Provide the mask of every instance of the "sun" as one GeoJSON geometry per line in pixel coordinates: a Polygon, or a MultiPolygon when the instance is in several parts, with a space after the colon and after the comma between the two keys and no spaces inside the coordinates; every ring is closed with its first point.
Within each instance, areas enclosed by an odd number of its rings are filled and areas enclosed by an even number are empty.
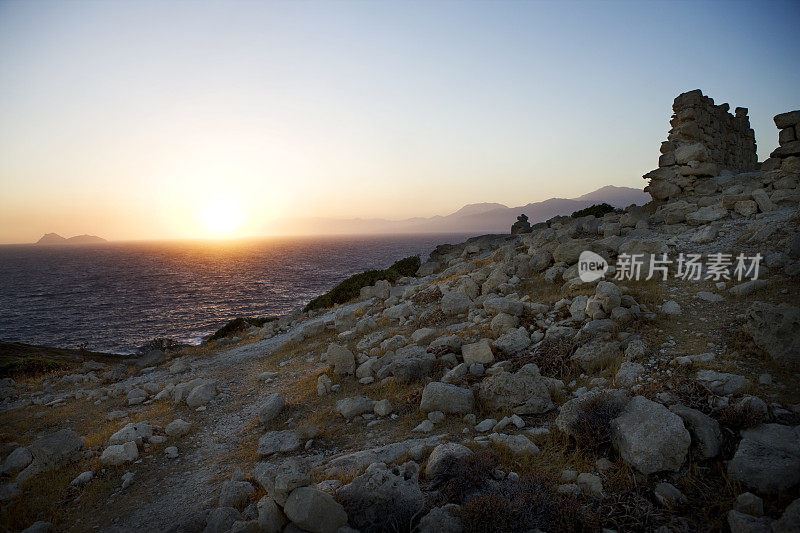
{"type": "Polygon", "coordinates": [[[214,237],[222,237],[231,235],[237,229],[241,226],[244,220],[244,210],[241,203],[230,197],[218,197],[208,201],[201,214],[201,218],[207,232],[214,237]]]}

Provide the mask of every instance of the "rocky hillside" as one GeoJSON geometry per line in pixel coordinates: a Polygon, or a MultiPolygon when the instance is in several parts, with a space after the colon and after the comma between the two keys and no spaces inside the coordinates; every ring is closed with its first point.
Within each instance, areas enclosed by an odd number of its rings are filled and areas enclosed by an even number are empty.
{"type": "Polygon", "coordinates": [[[87,361],[79,371],[2,382],[2,472],[0,528],[37,530],[300,531],[320,532],[377,531],[797,531],[800,523],[800,212],[800,153],[783,154],[764,169],[733,171],[701,164],[725,165],[728,160],[694,129],[668,147],[664,170],[654,179],[657,201],[600,217],[557,217],[527,234],[486,236],[438,248],[415,275],[362,288],[359,298],[335,308],[289,315],[237,336],[169,353],[157,352],[117,366],[87,361]],[[590,249],[612,265],[603,280],[581,281],[579,256],[590,249]],[[736,270],[738,257],[762,257],[758,272],[736,270]],[[641,279],[630,267],[641,260],[641,279]]]}

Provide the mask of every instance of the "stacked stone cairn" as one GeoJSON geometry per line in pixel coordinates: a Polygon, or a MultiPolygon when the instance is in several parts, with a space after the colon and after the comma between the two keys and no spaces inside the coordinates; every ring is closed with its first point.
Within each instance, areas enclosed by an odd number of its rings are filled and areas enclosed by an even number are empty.
{"type": "Polygon", "coordinates": [[[511,228],[511,234],[514,235],[518,234],[531,233],[532,229],[531,225],[528,220],[528,217],[524,214],[522,214],[517,217],[517,222],[514,223],[511,228]]]}

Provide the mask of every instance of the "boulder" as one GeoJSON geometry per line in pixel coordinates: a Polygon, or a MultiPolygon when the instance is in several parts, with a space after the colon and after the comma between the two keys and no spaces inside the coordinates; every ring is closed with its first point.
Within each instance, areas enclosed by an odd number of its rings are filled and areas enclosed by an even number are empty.
{"type": "Polygon", "coordinates": [[[169,423],[165,428],[165,433],[169,436],[178,438],[183,436],[187,434],[190,430],[191,424],[179,418],[169,423]]]}
{"type": "Polygon", "coordinates": [[[492,298],[487,298],[483,304],[484,309],[488,314],[495,315],[501,313],[505,313],[514,316],[518,316],[522,315],[524,308],[523,302],[511,298],[496,297],[492,298]]]}
{"type": "Polygon", "coordinates": [[[501,335],[515,328],[519,325],[519,319],[515,316],[504,313],[500,313],[493,317],[490,323],[490,328],[495,335],[501,335]]]}
{"type": "Polygon", "coordinates": [[[760,516],[764,514],[763,499],[754,494],[749,492],[745,492],[737,496],[736,501],[736,510],[754,516],[760,516]]]}
{"type": "Polygon", "coordinates": [[[475,343],[465,344],[461,347],[462,355],[465,363],[468,364],[478,363],[486,365],[494,361],[494,357],[488,339],[482,339],[475,343]]]}
{"type": "Polygon", "coordinates": [[[666,482],[662,482],[657,484],[654,490],[654,495],[657,501],[663,506],[668,508],[672,508],[687,501],[686,497],[681,492],[676,486],[666,482]]]}
{"type": "Polygon", "coordinates": [[[570,304],[569,308],[569,312],[572,318],[579,321],[583,321],[586,317],[586,309],[588,301],[588,297],[584,295],[579,295],[574,298],[570,304]]]}
{"type": "Polygon", "coordinates": [[[774,533],[796,533],[800,532],[800,497],[788,505],[780,518],[773,522],[772,527],[774,533]]]}
{"type": "Polygon", "coordinates": [[[336,310],[334,314],[334,326],[337,331],[341,332],[352,329],[356,324],[357,321],[356,310],[351,307],[343,307],[336,310]]]}
{"type": "Polygon", "coordinates": [[[278,463],[268,462],[259,462],[254,469],[254,477],[265,490],[268,496],[280,505],[284,505],[289,495],[296,488],[313,484],[313,476],[311,464],[303,458],[290,457],[278,463]]]}
{"type": "Polygon", "coordinates": [[[409,383],[427,378],[430,374],[433,368],[435,361],[435,356],[427,351],[422,346],[412,345],[398,349],[396,353],[390,353],[381,358],[376,365],[377,369],[376,374],[377,378],[382,379],[388,375],[392,375],[401,383],[409,383]]]}
{"type": "Polygon", "coordinates": [[[444,291],[440,304],[442,312],[446,315],[456,315],[464,313],[468,310],[472,302],[469,296],[461,292],[453,291],[444,291]]]}
{"type": "Polygon", "coordinates": [[[691,212],[686,215],[686,222],[691,225],[697,225],[706,224],[725,217],[728,215],[728,211],[721,204],[717,204],[699,208],[697,211],[691,212]]]}
{"type": "Polygon", "coordinates": [[[568,265],[576,264],[582,251],[589,249],[587,248],[587,242],[581,239],[573,239],[558,245],[552,253],[555,262],[562,262],[568,265]]]}
{"type": "Polygon", "coordinates": [[[697,372],[696,379],[702,383],[714,393],[722,395],[734,395],[750,386],[750,380],[741,375],[720,372],[712,370],[701,370],[697,372]]]}
{"type": "Polygon", "coordinates": [[[255,489],[251,483],[246,481],[226,480],[223,483],[220,495],[218,501],[218,507],[243,507],[247,502],[250,496],[255,493],[255,489]]]}
{"type": "Polygon", "coordinates": [[[402,303],[384,310],[382,316],[392,320],[401,320],[406,318],[414,314],[414,310],[412,306],[408,303],[402,303]]]}
{"type": "Polygon", "coordinates": [[[273,393],[265,399],[263,403],[259,406],[258,413],[258,417],[261,424],[266,425],[268,424],[279,415],[286,405],[282,394],[278,393],[273,393]]]}
{"type": "Polygon", "coordinates": [[[391,402],[387,399],[383,399],[376,402],[373,407],[373,412],[378,416],[385,417],[392,413],[394,408],[391,402]]]}
{"type": "Polygon", "coordinates": [[[381,524],[384,530],[399,530],[413,521],[424,508],[425,498],[418,484],[418,466],[411,461],[399,466],[390,467],[383,463],[372,463],[364,473],[356,477],[353,481],[337,490],[337,499],[342,502],[352,525],[359,530],[364,530],[374,525],[381,524]]]}
{"type": "Polygon", "coordinates": [[[123,444],[119,444],[108,446],[103,452],[100,459],[103,465],[116,466],[133,461],[138,458],[139,455],[136,443],[132,441],[128,441],[123,444]]]}
{"type": "Polygon", "coordinates": [[[152,427],[149,422],[145,421],[141,422],[128,424],[112,435],[109,439],[109,443],[113,445],[120,444],[131,441],[142,441],[151,438],[153,435],[152,427]]]}
{"type": "Polygon", "coordinates": [[[283,430],[281,431],[270,431],[264,434],[259,440],[257,451],[258,455],[262,456],[266,456],[278,453],[286,453],[294,451],[300,448],[301,442],[299,435],[295,430],[283,430]]]}
{"type": "Polygon", "coordinates": [[[661,312],[666,315],[672,316],[676,316],[682,314],[682,309],[680,305],[676,302],[673,299],[662,304],[660,308],[661,312]]]}
{"type": "Polygon", "coordinates": [[[33,457],[29,450],[25,447],[18,447],[8,455],[2,466],[2,474],[12,476],[27,467],[33,461],[33,457]]]}
{"type": "Polygon", "coordinates": [[[217,507],[208,512],[205,527],[202,531],[204,533],[220,533],[230,531],[236,521],[242,520],[241,514],[237,509],[230,507],[217,507]]]}
{"type": "Polygon", "coordinates": [[[747,311],[745,328],[757,346],[765,351],[776,361],[785,365],[795,366],[800,364],[800,308],[789,304],[773,305],[761,302],[755,302],[747,311]]]}
{"type": "Polygon", "coordinates": [[[661,471],[677,471],[685,460],[691,441],[690,435],[681,418],[660,404],[649,400],[641,396],[637,396],[628,403],[621,415],[611,421],[612,444],[624,461],[645,475],[661,471]]]}
{"type": "Polygon", "coordinates": [[[634,362],[624,361],[620,366],[620,368],[616,374],[614,380],[615,386],[626,388],[630,388],[635,385],[637,378],[644,373],[645,370],[643,365],[634,362]]]}
{"type": "Polygon", "coordinates": [[[510,435],[502,433],[493,433],[488,436],[489,440],[494,444],[505,446],[512,453],[518,455],[525,455],[529,456],[538,454],[540,452],[539,448],[524,435],[510,435]]]}
{"type": "Polygon", "coordinates": [[[692,438],[692,444],[702,458],[709,459],[718,456],[723,441],[719,423],[714,419],[697,410],[685,406],[681,404],[675,404],[669,407],[669,410],[681,417],[692,438]]]}
{"type": "Polygon", "coordinates": [[[548,268],[553,262],[553,258],[552,254],[548,251],[543,249],[536,249],[531,255],[530,265],[532,270],[535,272],[541,272],[548,268]]]}
{"type": "Polygon", "coordinates": [[[428,452],[441,443],[442,435],[410,439],[347,453],[334,458],[327,462],[324,467],[324,474],[331,477],[341,477],[356,471],[362,471],[374,462],[382,462],[386,464],[394,463],[409,457],[421,461],[428,452]]]}
{"type": "Polygon", "coordinates": [[[340,413],[344,418],[349,419],[362,414],[372,412],[374,407],[375,401],[365,396],[358,396],[339,400],[336,404],[336,412],[340,413]]]}
{"type": "Polygon", "coordinates": [[[432,479],[437,475],[445,472],[453,460],[472,454],[472,450],[458,443],[444,443],[435,447],[431,453],[428,459],[425,471],[427,479],[432,479]]]}
{"type": "Polygon", "coordinates": [[[336,533],[339,528],[347,524],[348,518],[347,514],[342,506],[334,500],[332,496],[315,488],[306,486],[295,489],[288,498],[284,506],[284,512],[292,523],[303,530],[313,533],[336,533]]]}
{"type": "Polygon", "coordinates": [[[511,355],[515,355],[523,351],[531,344],[531,340],[527,331],[524,327],[520,327],[502,335],[493,341],[493,346],[505,354],[511,355]]]}
{"type": "Polygon", "coordinates": [[[417,529],[418,533],[462,533],[464,528],[460,518],[459,506],[455,504],[448,504],[441,507],[435,507],[427,514],[421,518],[417,529]]]}
{"type": "Polygon", "coordinates": [[[352,352],[344,346],[334,343],[328,344],[327,353],[327,361],[333,368],[334,373],[341,375],[353,374],[355,370],[355,358],[352,352]]]}
{"type": "Polygon", "coordinates": [[[206,404],[209,401],[216,395],[216,384],[214,380],[209,380],[193,388],[186,398],[186,404],[192,408],[196,408],[206,404]]]}
{"type": "Polygon", "coordinates": [[[551,410],[554,406],[550,396],[547,380],[540,375],[538,367],[529,363],[513,374],[506,371],[502,371],[486,378],[481,383],[478,395],[483,407],[489,409],[510,409],[517,414],[539,414],[551,410]]]}
{"type": "Polygon", "coordinates": [[[741,482],[748,488],[763,494],[773,494],[790,489],[800,483],[800,426],[790,426],[775,424],[764,424],[742,432],[742,438],[734,456],[728,464],[728,475],[741,482]]]}
{"type": "Polygon", "coordinates": [[[268,496],[264,496],[257,502],[258,522],[258,526],[263,533],[280,533],[283,529],[285,522],[285,518],[281,509],[275,501],[268,496]]]}
{"type": "Polygon", "coordinates": [[[418,345],[422,346],[426,346],[434,340],[438,335],[438,331],[433,328],[420,328],[413,332],[411,336],[412,341],[418,345]]]}
{"type": "Polygon", "coordinates": [[[734,510],[730,510],[727,514],[727,522],[731,533],[774,533],[771,526],[772,520],[766,517],[757,517],[734,510]]]}
{"type": "Polygon", "coordinates": [[[31,463],[17,475],[16,481],[20,483],[40,473],[56,469],[79,458],[84,446],[83,440],[72,430],[63,429],[39,438],[27,448],[32,457],[31,463]]]}
{"type": "Polygon", "coordinates": [[[424,411],[428,412],[435,411],[439,411],[446,413],[464,414],[472,411],[474,404],[474,398],[472,390],[441,382],[431,382],[424,387],[420,407],[424,411]]]}

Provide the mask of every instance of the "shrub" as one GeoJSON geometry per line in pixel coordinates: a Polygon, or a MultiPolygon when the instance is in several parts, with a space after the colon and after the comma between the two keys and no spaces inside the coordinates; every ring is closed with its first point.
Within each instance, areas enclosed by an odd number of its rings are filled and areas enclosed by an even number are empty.
{"type": "Polygon", "coordinates": [[[421,263],[419,256],[412,256],[399,260],[386,270],[369,270],[353,276],[341,282],[330,291],[310,301],[305,307],[305,311],[328,308],[336,304],[344,303],[359,296],[361,287],[374,285],[377,281],[384,280],[392,282],[402,277],[414,276],[419,268],[421,263]]]}
{"type": "Polygon", "coordinates": [[[576,341],[568,337],[559,337],[546,339],[530,353],[512,358],[512,369],[515,371],[530,363],[534,363],[539,367],[541,374],[566,381],[573,377],[574,365],[571,358],[579,345],[576,341]]]}
{"type": "Polygon", "coordinates": [[[597,448],[611,442],[611,433],[610,422],[621,414],[624,405],[621,399],[606,392],[602,392],[581,403],[575,420],[570,426],[570,431],[578,444],[597,448]]]}
{"type": "Polygon", "coordinates": [[[473,497],[462,506],[461,517],[465,531],[470,533],[497,532],[511,532],[536,530],[553,531],[577,531],[594,528],[583,523],[588,517],[584,516],[583,508],[574,497],[558,494],[550,484],[534,476],[525,476],[517,481],[507,480],[487,482],[483,493],[473,497]]]}
{"type": "Polygon", "coordinates": [[[433,481],[434,487],[441,487],[441,493],[448,502],[462,504],[471,495],[483,487],[487,480],[491,479],[492,473],[500,465],[500,459],[497,454],[489,451],[480,451],[466,456],[450,459],[441,472],[433,481]]]}
{"type": "Polygon", "coordinates": [[[67,360],[51,359],[40,357],[32,357],[24,359],[0,357],[0,378],[11,377],[15,377],[23,375],[33,375],[44,374],[55,371],[67,369],[75,363],[67,360]]]}
{"type": "Polygon", "coordinates": [[[731,405],[720,410],[718,416],[718,421],[722,424],[738,431],[751,428],[760,425],[768,420],[767,414],[761,410],[750,404],[742,405],[731,405]]]}
{"type": "Polygon", "coordinates": [[[601,218],[607,213],[615,211],[614,207],[606,203],[602,203],[600,204],[596,204],[586,208],[576,211],[571,214],[572,218],[578,218],[593,215],[597,218],[601,218]]]}
{"type": "Polygon", "coordinates": [[[233,335],[246,330],[253,326],[261,327],[266,323],[271,321],[278,320],[274,317],[237,317],[226,323],[223,327],[219,329],[211,336],[209,340],[215,340],[233,335]]]}

